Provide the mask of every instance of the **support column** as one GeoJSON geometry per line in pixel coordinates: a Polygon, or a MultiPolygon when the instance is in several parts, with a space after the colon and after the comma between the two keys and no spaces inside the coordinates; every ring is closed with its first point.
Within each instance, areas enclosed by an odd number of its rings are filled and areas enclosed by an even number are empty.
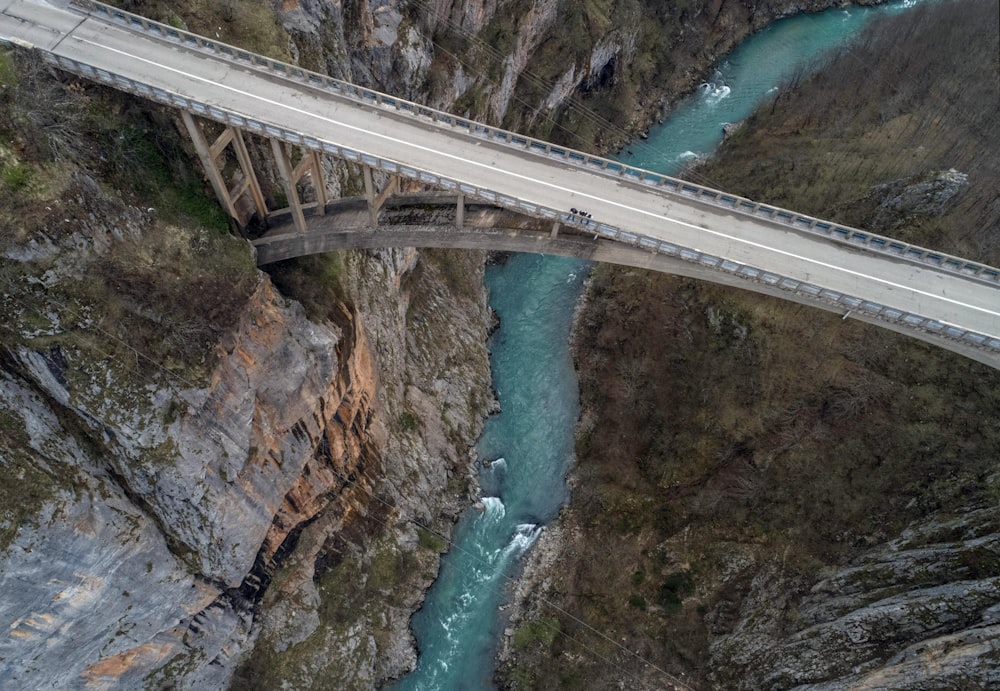
{"type": "Polygon", "coordinates": [[[201,128],[188,111],[181,110],[182,119],[188,131],[200,160],[220,203],[234,221],[241,225],[242,223],[236,210],[234,201],[227,187],[213,155],[212,148],[208,143],[201,128]]]}
{"type": "Polygon", "coordinates": [[[550,233],[550,237],[554,239],[558,236],[558,232],[561,224],[558,220],[553,222],[552,228],[550,233]]]}
{"type": "Polygon", "coordinates": [[[393,174],[384,188],[378,195],[375,200],[375,209],[377,214],[380,211],[386,200],[391,196],[399,193],[399,176],[393,174]]]}
{"type": "Polygon", "coordinates": [[[294,224],[298,233],[303,234],[307,231],[301,203],[295,186],[296,180],[292,173],[291,164],[282,142],[276,139],[269,139],[271,147],[288,200],[294,224]]]}
{"type": "Polygon", "coordinates": [[[377,220],[378,210],[376,207],[376,203],[374,185],[370,166],[363,165],[363,176],[367,203],[369,212],[370,222],[373,228],[377,228],[377,220]]]}
{"type": "Polygon", "coordinates": [[[323,171],[319,152],[315,151],[310,151],[310,157],[312,161],[312,169],[311,173],[313,186],[315,191],[317,202],[316,214],[320,215],[325,215],[325,208],[327,201],[323,171]]]}
{"type": "Polygon", "coordinates": [[[233,132],[233,144],[237,159],[243,171],[256,210],[259,218],[262,222],[267,218],[268,213],[267,206],[249,156],[241,130],[230,127],[233,132]]]}
{"type": "Polygon", "coordinates": [[[456,210],[456,227],[460,230],[465,226],[465,212],[464,195],[458,193],[457,197],[456,210]]]}

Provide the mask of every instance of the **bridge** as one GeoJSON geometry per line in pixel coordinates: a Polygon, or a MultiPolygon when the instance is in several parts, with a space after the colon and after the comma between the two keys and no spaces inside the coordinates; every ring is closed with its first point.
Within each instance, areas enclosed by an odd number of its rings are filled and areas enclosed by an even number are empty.
{"type": "Polygon", "coordinates": [[[0,0],[0,42],[30,50],[58,68],[178,109],[221,204],[238,224],[245,225],[249,217],[272,218],[272,231],[254,242],[259,263],[348,247],[445,246],[556,253],[653,269],[718,282],[803,303],[908,334],[1000,369],[1000,269],[793,212],[486,125],[311,72],[89,0],[58,5],[28,0],[0,0]],[[247,133],[268,140],[289,207],[268,209],[244,142],[247,133]],[[327,203],[322,183],[321,156],[332,156],[354,163],[363,173],[365,197],[327,203]],[[240,168],[236,183],[226,180],[216,160],[231,147],[240,168]],[[400,194],[401,181],[413,181],[438,193],[420,198],[400,194]],[[222,131],[211,143],[205,134],[205,120],[222,131]],[[304,204],[298,191],[311,186],[315,200],[304,204]]]}

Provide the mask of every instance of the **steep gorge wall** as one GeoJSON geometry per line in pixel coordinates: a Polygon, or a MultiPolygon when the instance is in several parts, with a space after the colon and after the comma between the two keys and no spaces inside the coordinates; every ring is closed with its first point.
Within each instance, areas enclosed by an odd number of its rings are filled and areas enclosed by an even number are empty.
{"type": "MultiPolygon", "coordinates": [[[[20,686],[187,687],[265,686],[325,679],[336,688],[369,688],[404,672],[416,658],[407,624],[435,573],[443,535],[471,492],[468,453],[491,402],[484,338],[489,320],[482,288],[482,258],[472,254],[399,251],[345,254],[339,262],[346,306],[311,319],[241,260],[246,290],[231,298],[235,317],[219,329],[196,325],[198,311],[212,325],[216,285],[203,293],[180,266],[212,266],[219,241],[203,229],[173,226],[82,174],[63,180],[49,189],[30,191],[23,216],[8,208],[4,241],[5,325],[0,438],[7,500],[1,574],[10,633],[0,643],[0,678],[20,686]],[[173,301],[192,305],[189,318],[164,318],[173,301]],[[111,295],[93,294],[90,281],[107,281],[111,295]],[[208,332],[201,349],[182,344],[208,332]],[[116,331],[122,328],[141,323],[150,333],[116,331]],[[165,352],[149,358],[159,339],[165,352]]],[[[667,80],[623,69],[649,50],[633,21],[644,13],[638,5],[623,8],[562,50],[568,3],[477,2],[405,6],[390,2],[288,2],[277,6],[293,57],[308,67],[484,118],[553,131],[543,120],[580,95],[647,94],[640,108],[623,99],[612,116],[641,129],[654,113],[659,92],[691,84],[713,55],[711,47],[677,61],[667,80]],[[525,73],[558,66],[541,87],[525,73]]],[[[716,51],[787,7],[765,7],[748,21],[743,7],[722,2],[688,7],[692,24],[683,45],[700,45],[708,35],[716,51]]],[[[622,132],[591,132],[583,142],[618,140],[622,132]]],[[[343,185],[354,185],[344,169],[333,170],[343,185]]]]}
{"type": "MultiPolygon", "coordinates": [[[[927,344],[811,309],[677,277],[607,266],[595,268],[574,336],[583,407],[571,504],[539,540],[521,579],[504,648],[504,688],[627,686],[729,689],[991,689],[998,684],[1000,581],[996,460],[1000,452],[1000,373],[927,344]]],[[[998,203],[998,8],[995,2],[929,3],[872,27],[851,50],[762,108],[698,170],[721,189],[995,263],[1000,215],[998,203]]]]}
{"type": "MultiPolygon", "coordinates": [[[[177,224],[152,207],[135,208],[133,190],[110,191],[75,162],[36,163],[23,140],[2,150],[2,347],[0,359],[0,488],[4,509],[0,526],[0,569],[9,634],[0,639],[0,681],[19,687],[226,687],[257,641],[283,652],[317,634],[319,660],[370,687],[414,662],[407,621],[435,573],[441,539],[410,521],[447,533],[451,519],[468,501],[467,453],[492,402],[484,341],[489,319],[482,284],[482,257],[469,253],[420,256],[413,251],[345,254],[342,276],[350,290],[313,321],[252,266],[249,246],[220,228],[177,224]],[[6,176],[13,166],[31,176],[30,185],[14,188],[6,176]],[[323,598],[315,585],[324,579],[342,590],[323,598]],[[371,603],[362,608],[366,584],[371,603]]],[[[80,108],[123,108],[120,96],[35,73],[1,94],[14,119],[46,110],[77,124],[80,108]]],[[[170,113],[153,114],[167,124],[170,113]]]]}
{"type": "MultiPolygon", "coordinates": [[[[3,464],[8,511],[19,503],[18,487],[34,501],[6,518],[1,577],[5,597],[1,607],[12,628],[3,641],[0,679],[19,686],[136,687],[172,682],[185,687],[223,687],[262,630],[266,643],[282,651],[334,625],[316,614],[322,603],[314,584],[350,552],[364,559],[417,553],[382,584],[400,604],[378,602],[361,612],[363,585],[342,581],[334,606],[352,606],[334,622],[352,629],[340,643],[346,662],[371,684],[412,664],[407,621],[436,570],[437,548],[421,547],[410,517],[443,531],[467,494],[466,456],[491,401],[484,340],[488,319],[478,257],[468,257],[468,292],[453,297],[432,261],[425,269],[414,252],[355,257],[359,309],[337,308],[336,321],[307,321],[301,306],[278,295],[266,275],[258,277],[232,329],[215,345],[215,364],[200,383],[135,350],[138,365],[108,353],[121,345],[101,323],[78,324],[81,310],[98,314],[109,305],[53,298],[76,291],[75,276],[96,260],[77,255],[82,246],[100,255],[163,234],[186,235],[111,199],[99,223],[78,225],[62,238],[43,229],[5,250],[5,274],[25,283],[44,272],[47,289],[7,293],[6,316],[19,332],[5,339],[2,363],[3,464]],[[378,629],[386,632],[365,656],[350,648],[378,629]],[[78,345],[89,325],[100,345],[78,345]],[[413,334],[412,320],[422,320],[427,334],[413,334]],[[45,314],[46,329],[32,329],[45,314]],[[45,247],[28,256],[22,247],[45,247]]],[[[320,654],[324,664],[336,663],[338,640],[331,634],[320,654]]],[[[366,578],[367,561],[356,576],[366,578]]]]}
{"type": "Polygon", "coordinates": [[[696,86],[712,62],[733,48],[740,40],[778,18],[797,13],[818,11],[840,3],[829,0],[742,2],[717,0],[671,3],[624,0],[602,3],[579,3],[568,0],[422,0],[406,3],[394,0],[323,2],[316,0],[285,0],[274,4],[277,17],[290,38],[291,53],[301,65],[354,82],[521,131],[527,130],[579,148],[601,151],[624,144],[666,111],[678,96],[696,86]]]}

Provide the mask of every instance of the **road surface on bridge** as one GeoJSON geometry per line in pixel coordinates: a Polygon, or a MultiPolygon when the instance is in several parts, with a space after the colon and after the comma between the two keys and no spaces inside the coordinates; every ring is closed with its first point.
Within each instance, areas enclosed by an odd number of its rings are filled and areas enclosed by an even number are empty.
{"type": "Polygon", "coordinates": [[[552,209],[589,211],[595,224],[600,221],[634,233],[674,243],[992,337],[1000,337],[1000,284],[967,276],[805,232],[769,220],[729,210],[533,152],[473,137],[459,128],[397,112],[392,106],[362,103],[229,60],[60,7],[21,0],[0,0],[0,35],[196,100],[359,151],[552,209]]]}

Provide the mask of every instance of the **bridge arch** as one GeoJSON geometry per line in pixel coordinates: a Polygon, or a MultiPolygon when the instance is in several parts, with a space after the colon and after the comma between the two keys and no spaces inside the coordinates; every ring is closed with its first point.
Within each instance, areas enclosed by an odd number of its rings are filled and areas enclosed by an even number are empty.
{"type": "Polygon", "coordinates": [[[550,254],[631,267],[691,278],[758,293],[835,313],[907,335],[961,354],[995,368],[1000,368],[1000,359],[951,335],[916,329],[904,323],[894,323],[871,311],[847,309],[838,296],[801,289],[741,272],[720,270],[714,263],[682,258],[633,245],[627,245],[571,228],[554,234],[547,223],[488,203],[464,203],[463,224],[457,225],[458,195],[446,192],[425,192],[388,196],[378,213],[378,226],[371,225],[368,201],[364,196],[342,199],[327,204],[324,214],[307,218],[307,233],[300,233],[290,218],[278,216],[264,235],[252,241],[257,264],[261,266],[297,257],[351,249],[378,249],[400,247],[468,249],[472,250],[550,254]]]}
{"type": "MultiPolygon", "coordinates": [[[[269,139],[286,190],[306,175],[317,178],[318,156],[331,155],[363,167],[370,229],[378,228],[377,213],[391,192],[374,193],[372,170],[412,180],[456,194],[456,233],[447,233],[451,247],[474,241],[463,220],[465,201],[492,204],[550,224],[549,234],[498,225],[492,233],[478,233],[502,249],[513,245],[694,276],[828,309],[910,335],[1000,368],[1000,269],[804,215],[497,128],[305,70],[158,23],[93,0],[73,0],[70,7],[23,0],[13,0],[0,18],[0,42],[36,50],[41,58],[61,69],[180,110],[187,122],[193,115],[220,123],[231,132],[213,143],[199,142],[204,161],[232,143],[239,157],[243,131],[269,139]],[[305,152],[297,164],[288,154],[287,143],[305,152]],[[568,211],[583,204],[593,213],[592,219],[568,211]]],[[[299,241],[332,248],[333,237],[321,240],[294,193],[289,195],[299,241]]],[[[382,232],[377,244],[428,244],[446,236],[444,232],[405,238],[382,232]]],[[[223,206],[233,215],[231,191],[216,175],[212,182],[223,206]]],[[[367,241],[356,223],[357,243],[367,241]]],[[[315,211],[327,211],[320,199],[315,211]]],[[[272,235],[271,250],[280,244],[272,235]]]]}

